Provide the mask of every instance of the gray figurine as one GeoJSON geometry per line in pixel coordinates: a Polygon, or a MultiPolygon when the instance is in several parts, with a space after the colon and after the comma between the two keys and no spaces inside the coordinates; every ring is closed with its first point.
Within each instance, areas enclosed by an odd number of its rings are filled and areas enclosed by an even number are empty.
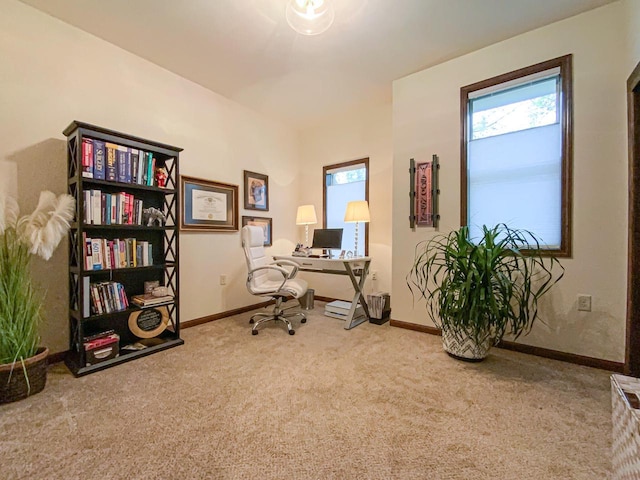
{"type": "Polygon", "coordinates": [[[163,226],[164,222],[166,221],[166,217],[164,213],[158,209],[154,207],[150,207],[143,210],[143,220],[146,226],[163,226]]]}

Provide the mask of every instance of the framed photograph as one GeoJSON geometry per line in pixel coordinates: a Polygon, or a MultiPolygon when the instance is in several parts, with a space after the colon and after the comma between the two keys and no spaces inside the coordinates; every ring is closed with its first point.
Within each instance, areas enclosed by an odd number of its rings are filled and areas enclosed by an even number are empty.
{"type": "Polygon", "coordinates": [[[272,218],[247,216],[242,216],[242,226],[248,225],[252,225],[262,227],[264,231],[264,246],[272,246],[272,218]]]}
{"type": "Polygon", "coordinates": [[[269,211],[269,207],[268,176],[261,174],[244,170],[244,208],[250,210],[254,210],[269,211]]]}
{"type": "Polygon", "coordinates": [[[238,186],[229,184],[185,176],[181,176],[181,196],[182,212],[180,226],[180,230],[203,231],[227,231],[231,232],[238,231],[238,186]]]}

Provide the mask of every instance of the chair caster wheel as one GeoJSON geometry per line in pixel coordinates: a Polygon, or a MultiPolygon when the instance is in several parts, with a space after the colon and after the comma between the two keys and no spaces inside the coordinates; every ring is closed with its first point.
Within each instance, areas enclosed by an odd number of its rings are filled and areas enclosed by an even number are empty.
{"type": "Polygon", "coordinates": [[[254,323],[254,319],[253,318],[249,320],[249,323],[252,324],[254,323]]]}
{"type": "Polygon", "coordinates": [[[295,330],[289,330],[289,334],[292,335],[296,334],[295,333],[295,330]]]}
{"type": "Polygon", "coordinates": [[[304,317],[301,321],[301,323],[306,323],[307,319],[305,318],[304,317]]]}
{"type": "Polygon", "coordinates": [[[252,335],[256,335],[258,334],[258,330],[252,330],[252,335]]]}

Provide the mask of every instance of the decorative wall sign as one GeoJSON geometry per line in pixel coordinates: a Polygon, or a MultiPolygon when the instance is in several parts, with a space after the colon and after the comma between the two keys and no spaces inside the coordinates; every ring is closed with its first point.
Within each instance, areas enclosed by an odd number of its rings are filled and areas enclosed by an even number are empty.
{"type": "Polygon", "coordinates": [[[238,231],[238,186],[224,183],[189,177],[181,176],[181,195],[183,214],[181,218],[181,230],[238,231]]]}
{"type": "Polygon", "coordinates": [[[432,162],[423,162],[416,165],[415,179],[416,191],[415,212],[417,225],[426,226],[433,226],[433,206],[432,183],[432,162]]]}
{"type": "Polygon", "coordinates": [[[438,187],[438,174],[439,164],[437,155],[432,155],[432,162],[424,162],[416,164],[413,158],[410,162],[410,228],[414,228],[416,225],[423,226],[437,227],[439,216],[437,212],[438,208],[437,202],[440,191],[438,187]]]}

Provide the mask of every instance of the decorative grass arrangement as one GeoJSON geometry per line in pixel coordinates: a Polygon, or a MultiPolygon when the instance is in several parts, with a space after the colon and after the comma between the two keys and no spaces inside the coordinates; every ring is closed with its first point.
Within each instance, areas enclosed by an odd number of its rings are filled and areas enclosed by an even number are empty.
{"type": "Polygon", "coordinates": [[[538,315],[538,301],[564,274],[564,269],[557,259],[543,250],[537,237],[527,230],[513,229],[503,223],[493,227],[482,226],[482,238],[470,240],[468,227],[463,227],[446,235],[439,235],[416,246],[414,262],[407,278],[407,284],[413,295],[417,294],[426,301],[428,313],[433,323],[444,331],[448,329],[466,333],[479,345],[490,339],[493,344],[498,343],[507,332],[517,338],[522,334],[530,331],[538,315]]]}
{"type": "Polygon", "coordinates": [[[13,198],[0,195],[0,364],[21,364],[26,376],[24,360],[34,356],[40,344],[39,326],[41,321],[44,296],[35,288],[30,275],[30,261],[33,254],[48,260],[68,230],[75,211],[75,200],[69,195],[57,196],[51,192],[45,191],[40,194],[39,203],[33,213],[20,217],[17,203],[13,198]]]}

